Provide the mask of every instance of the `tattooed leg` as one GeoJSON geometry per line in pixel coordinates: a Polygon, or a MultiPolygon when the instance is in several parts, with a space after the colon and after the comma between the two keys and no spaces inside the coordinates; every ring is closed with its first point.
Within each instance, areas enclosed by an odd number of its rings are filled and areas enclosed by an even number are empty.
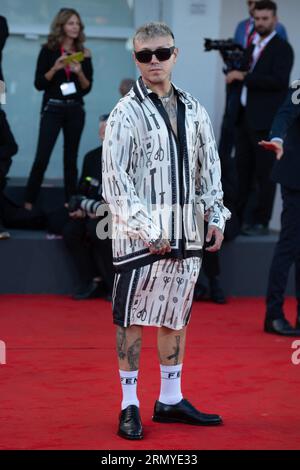
{"type": "Polygon", "coordinates": [[[186,331],[186,327],[181,330],[177,331],[163,327],[158,329],[158,352],[159,356],[160,364],[165,365],[175,365],[183,363],[185,349],[186,331]]]}
{"type": "Polygon", "coordinates": [[[119,370],[129,371],[133,371],[138,370],[142,340],[142,326],[133,326],[126,328],[118,326],[116,331],[117,341],[117,349],[119,365],[119,370]]]}

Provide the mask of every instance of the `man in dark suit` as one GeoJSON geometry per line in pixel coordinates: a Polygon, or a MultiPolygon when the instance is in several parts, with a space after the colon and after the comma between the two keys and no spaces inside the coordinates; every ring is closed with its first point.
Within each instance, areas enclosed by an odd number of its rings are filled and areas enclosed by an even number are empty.
{"type": "MultiPolygon", "coordinates": [[[[253,37],[253,33],[255,33],[255,25],[254,14],[257,1],[253,0],[247,0],[248,9],[249,13],[249,18],[242,21],[237,25],[234,36],[234,41],[239,44],[245,48],[251,44],[253,37]]],[[[289,40],[287,34],[285,27],[281,23],[277,22],[276,26],[276,30],[279,36],[285,40],[289,40]]]]}
{"type": "Polygon", "coordinates": [[[271,143],[264,141],[260,143],[262,147],[273,149],[277,156],[277,160],[270,175],[274,182],[281,184],[283,203],[283,210],[281,218],[281,231],[279,240],[276,246],[270,270],[266,301],[267,307],[265,323],[265,332],[288,336],[300,336],[300,216],[300,80],[291,88],[284,103],[278,112],[272,126],[270,137],[271,143]],[[298,302],[296,328],[295,330],[285,318],[283,313],[284,295],[290,268],[295,262],[296,274],[296,297],[298,302]]]}
{"type": "Polygon", "coordinates": [[[277,6],[273,1],[263,0],[256,4],[254,15],[256,32],[258,33],[255,37],[252,44],[247,51],[250,58],[250,68],[248,72],[232,71],[227,76],[227,83],[240,82],[241,86],[240,107],[236,148],[236,158],[238,177],[238,214],[242,224],[244,217],[244,212],[254,180],[257,186],[257,203],[254,211],[252,227],[244,228],[245,235],[268,235],[268,225],[271,217],[276,186],[270,178],[270,174],[274,161],[274,155],[266,152],[264,148],[257,146],[258,142],[268,137],[272,122],[277,111],[284,100],[288,90],[290,73],[293,63],[293,51],[290,45],[276,34],[277,14],[277,6]]]}

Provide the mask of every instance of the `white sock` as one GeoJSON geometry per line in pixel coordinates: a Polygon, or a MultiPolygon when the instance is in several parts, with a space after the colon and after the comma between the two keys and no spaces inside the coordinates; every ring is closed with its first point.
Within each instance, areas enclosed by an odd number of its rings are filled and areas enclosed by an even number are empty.
{"type": "Polygon", "coordinates": [[[162,403],[172,405],[179,403],[183,397],[181,391],[181,380],[182,364],[177,365],[173,366],[160,365],[161,373],[161,386],[159,400],[162,403]]]}
{"type": "Polygon", "coordinates": [[[127,371],[119,370],[122,389],[123,395],[123,399],[121,405],[122,411],[130,405],[135,405],[139,407],[139,401],[137,397],[137,386],[138,370],[134,371],[127,371]]]}

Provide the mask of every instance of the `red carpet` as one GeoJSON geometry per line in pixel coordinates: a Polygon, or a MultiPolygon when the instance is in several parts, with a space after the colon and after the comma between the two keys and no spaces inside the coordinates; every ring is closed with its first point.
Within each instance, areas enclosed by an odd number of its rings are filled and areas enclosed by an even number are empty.
{"type": "MultiPolygon", "coordinates": [[[[155,329],[145,329],[139,384],[139,395],[146,438],[139,443],[126,441],[116,436],[117,418],[119,412],[120,392],[117,363],[114,348],[115,343],[110,304],[102,301],[75,302],[65,297],[51,296],[0,296],[0,339],[7,344],[7,365],[0,365],[1,388],[0,431],[0,449],[7,449],[220,449],[300,449],[300,365],[294,366],[291,361],[293,340],[261,333],[264,308],[263,299],[234,299],[226,306],[218,306],[208,303],[195,304],[188,334],[188,343],[183,378],[184,395],[203,411],[220,413],[224,420],[224,426],[216,428],[192,427],[181,425],[158,424],[151,421],[152,408],[159,391],[159,372],[155,347],[155,329]]],[[[289,299],[286,306],[289,319],[294,321],[295,303],[289,299]]]]}

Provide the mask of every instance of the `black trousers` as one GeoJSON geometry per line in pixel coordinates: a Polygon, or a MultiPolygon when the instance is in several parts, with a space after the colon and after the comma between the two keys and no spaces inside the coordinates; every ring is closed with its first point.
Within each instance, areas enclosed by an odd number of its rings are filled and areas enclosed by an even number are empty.
{"type": "MultiPolygon", "coordinates": [[[[222,123],[220,140],[219,143],[219,153],[221,161],[224,162],[228,160],[230,161],[232,160],[231,156],[236,143],[236,127],[235,123],[237,122],[240,105],[240,97],[241,85],[235,81],[233,84],[226,86],[226,101],[225,110],[222,123]]],[[[222,177],[223,175],[223,167],[222,169],[222,177]]]]}
{"type": "MultiPolygon", "coordinates": [[[[210,280],[220,275],[220,263],[219,252],[208,252],[204,250],[203,255],[201,268],[196,284],[196,290],[200,288],[201,286],[205,286],[207,279],[210,280]]],[[[205,221],[204,233],[205,238],[207,233],[208,228],[208,224],[205,221]]]]}
{"type": "Polygon", "coordinates": [[[205,251],[203,255],[202,268],[204,273],[208,279],[210,279],[216,277],[220,275],[220,267],[219,252],[207,252],[205,251]]]}
{"type": "Polygon", "coordinates": [[[0,191],[3,191],[6,185],[6,175],[7,175],[12,162],[12,158],[6,158],[0,160],[0,191]]]}
{"type": "Polygon", "coordinates": [[[257,187],[257,201],[253,216],[253,223],[258,224],[268,225],[271,218],[276,187],[275,183],[271,181],[270,176],[271,170],[275,161],[275,156],[273,152],[267,151],[258,145],[259,140],[267,140],[269,135],[269,130],[255,130],[250,128],[243,110],[239,120],[239,125],[237,131],[236,154],[236,159],[238,178],[238,194],[237,211],[241,223],[244,217],[244,213],[253,185],[254,180],[257,187]]]}
{"type": "Polygon", "coordinates": [[[282,186],[283,210],[281,217],[281,228],[280,237],[275,249],[269,275],[268,285],[266,301],[267,307],[267,318],[272,319],[283,318],[283,312],[284,296],[290,268],[295,262],[296,286],[296,296],[298,303],[298,315],[300,315],[300,191],[295,191],[282,186]]]}
{"type": "Polygon", "coordinates": [[[8,158],[4,159],[0,159],[0,225],[4,224],[3,217],[3,197],[4,199],[3,192],[6,185],[6,176],[10,167],[12,162],[12,158],[8,158]]]}
{"type": "Polygon", "coordinates": [[[63,154],[64,162],[64,174],[65,200],[68,201],[71,195],[76,193],[77,187],[77,159],[80,140],[84,125],[85,117],[85,113],[82,103],[75,103],[55,105],[50,103],[46,104],[41,116],[38,142],[36,154],[27,185],[25,195],[25,201],[33,203],[36,201],[50,158],[52,152],[60,131],[62,128],[64,137],[64,150],[63,154]]]}
{"type": "Polygon", "coordinates": [[[114,278],[114,271],[112,261],[112,246],[111,239],[100,240],[97,236],[96,229],[99,219],[92,219],[86,218],[84,219],[69,220],[63,229],[63,237],[73,259],[82,285],[86,285],[91,282],[96,275],[100,275],[102,278],[108,293],[112,294],[114,278]]]}

